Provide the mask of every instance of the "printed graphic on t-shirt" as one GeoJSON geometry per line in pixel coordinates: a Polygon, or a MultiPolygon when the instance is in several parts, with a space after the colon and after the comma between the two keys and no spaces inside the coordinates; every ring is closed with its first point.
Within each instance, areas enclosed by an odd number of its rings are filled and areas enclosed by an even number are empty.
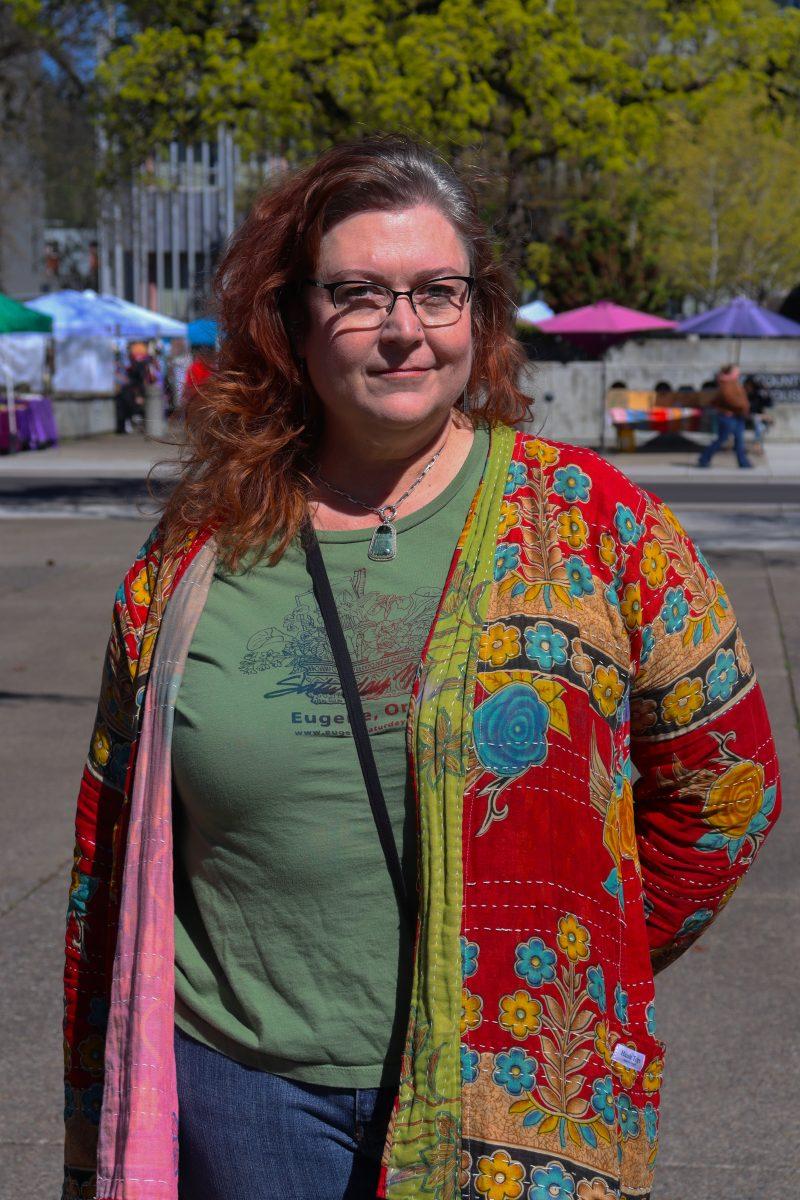
{"type": "MultiPolygon", "coordinates": [[[[436,612],[440,591],[422,587],[406,595],[367,590],[365,568],[358,568],[347,586],[333,591],[353,665],[369,731],[373,734],[405,725],[408,702],[421,652],[436,612]]],[[[338,674],[321,614],[312,590],[297,595],[294,608],[284,616],[281,626],[259,629],[248,640],[238,668],[245,676],[269,671],[270,685],[264,699],[297,696],[298,702],[290,716],[293,732],[300,735],[351,736],[338,674]]]]}

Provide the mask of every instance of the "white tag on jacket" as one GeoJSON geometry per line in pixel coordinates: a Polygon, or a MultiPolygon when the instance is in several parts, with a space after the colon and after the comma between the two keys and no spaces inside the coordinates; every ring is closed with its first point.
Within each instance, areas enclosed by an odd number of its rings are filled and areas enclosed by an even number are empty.
{"type": "Polygon", "coordinates": [[[645,1055],[622,1043],[618,1043],[614,1049],[612,1056],[612,1062],[619,1063],[629,1069],[639,1072],[643,1068],[645,1061],[645,1055]]]}

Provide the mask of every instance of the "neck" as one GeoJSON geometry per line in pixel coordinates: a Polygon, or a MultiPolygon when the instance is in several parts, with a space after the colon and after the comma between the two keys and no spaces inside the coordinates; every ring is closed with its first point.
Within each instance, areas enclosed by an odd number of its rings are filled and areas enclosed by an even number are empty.
{"type": "Polygon", "coordinates": [[[413,480],[442,446],[449,440],[454,422],[450,412],[430,426],[394,435],[387,438],[354,440],[349,431],[340,431],[328,424],[324,430],[317,458],[319,473],[327,481],[369,503],[380,503],[413,480]]]}

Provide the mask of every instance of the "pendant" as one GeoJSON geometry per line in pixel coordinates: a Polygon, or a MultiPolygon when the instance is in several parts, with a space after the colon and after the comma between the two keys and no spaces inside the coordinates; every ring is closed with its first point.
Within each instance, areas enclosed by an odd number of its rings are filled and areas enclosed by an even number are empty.
{"type": "Polygon", "coordinates": [[[390,522],[386,521],[377,526],[371,538],[368,550],[368,559],[375,561],[386,561],[394,559],[396,555],[397,538],[395,526],[390,522]]]}

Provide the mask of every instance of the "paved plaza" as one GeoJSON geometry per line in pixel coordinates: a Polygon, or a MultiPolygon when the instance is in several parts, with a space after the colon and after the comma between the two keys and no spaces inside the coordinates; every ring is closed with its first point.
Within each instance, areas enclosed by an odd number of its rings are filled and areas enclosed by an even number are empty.
{"type": "MultiPolygon", "coordinates": [[[[0,814],[5,835],[0,846],[0,1037],[5,1085],[0,1100],[0,1200],[55,1200],[60,1190],[61,1126],[61,998],[62,942],[76,792],[91,727],[114,589],[152,521],[136,513],[144,470],[163,449],[133,437],[68,444],[57,450],[0,460],[0,602],[3,636],[0,646],[0,711],[2,718],[0,814]]],[[[795,1094],[800,1065],[797,1013],[800,912],[798,889],[800,742],[800,530],[797,462],[800,446],[771,452],[753,472],[741,473],[721,455],[699,487],[690,465],[673,457],[615,456],[616,463],[671,500],[727,585],[762,682],[774,725],[785,785],[785,815],[740,892],[707,935],[658,979],[659,1032],[668,1044],[660,1160],[653,1200],[771,1200],[797,1196],[800,1182],[800,1117],[795,1094]]]]}

